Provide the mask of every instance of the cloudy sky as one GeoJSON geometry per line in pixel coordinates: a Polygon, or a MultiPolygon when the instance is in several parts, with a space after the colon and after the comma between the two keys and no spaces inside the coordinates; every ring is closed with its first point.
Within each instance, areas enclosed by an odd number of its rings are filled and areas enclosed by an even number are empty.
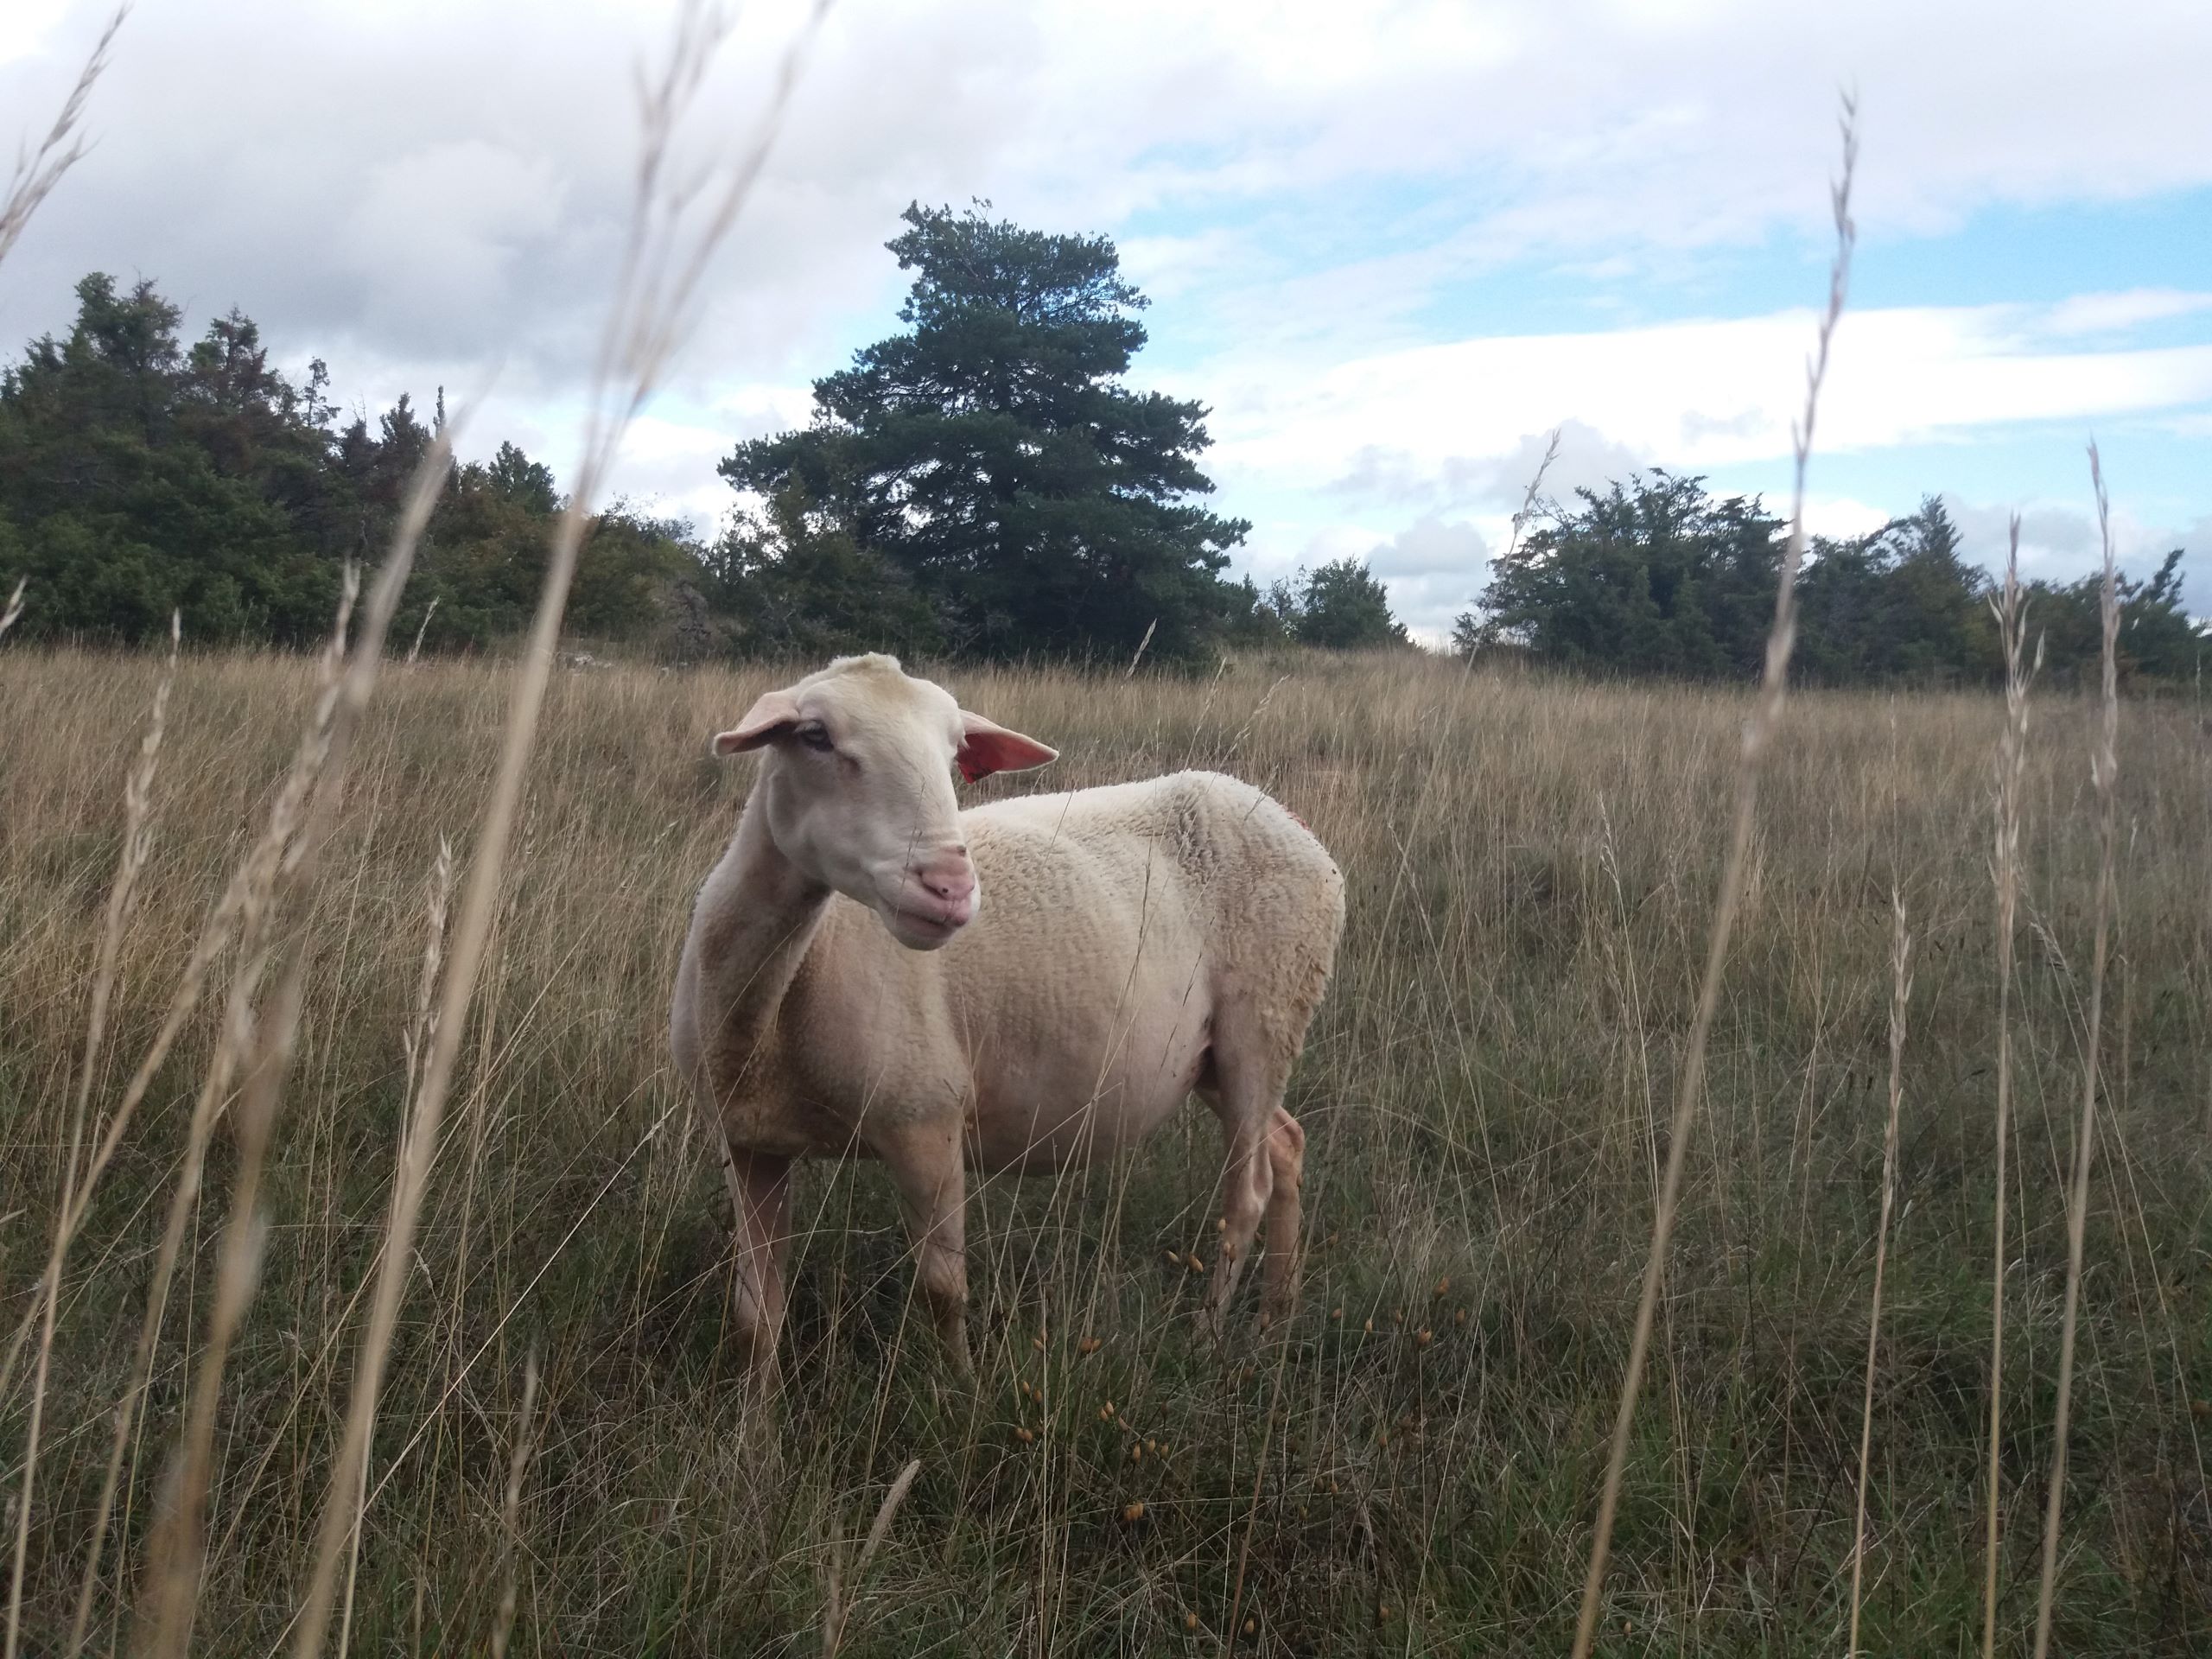
{"type": "MultiPolygon", "coordinates": [[[[2084,442],[2100,441],[2129,563],[2188,545],[2192,608],[2212,613],[2212,8],[2192,0],[1464,0],[1455,4],[840,0],[810,61],[764,181],[718,268],[677,375],[635,431],[620,486],[710,522],[728,504],[713,465],[734,441],[804,420],[810,381],[891,328],[905,283],[882,246],[906,202],[988,200],[1037,228],[1109,232],[1154,303],[1136,379],[1211,404],[1218,507],[1254,521],[1244,564],[1263,579],[1344,552],[1369,557],[1405,618],[1432,637],[1474,597],[1548,431],[1565,433],[1554,493],[1660,465],[1787,501],[1789,426],[1825,278],[1838,89],[1855,86],[1861,107],[1860,250],[1814,470],[1814,528],[1849,532],[1942,493],[1986,557],[2018,509],[2037,572],[2071,576],[2093,563],[2084,442]]],[[[255,318],[288,364],[325,357],[345,402],[489,388],[470,447],[512,437],[565,474],[628,193],[635,124],[630,67],[664,35],[665,0],[138,0],[88,121],[95,143],[0,271],[0,353],[69,320],[72,283],[91,269],[155,279],[197,327],[234,304],[255,318]]],[[[63,0],[0,3],[0,138],[44,124],[111,7],[63,0]]],[[[690,138],[699,162],[743,145],[798,12],[794,0],[747,10],[690,138]]]]}

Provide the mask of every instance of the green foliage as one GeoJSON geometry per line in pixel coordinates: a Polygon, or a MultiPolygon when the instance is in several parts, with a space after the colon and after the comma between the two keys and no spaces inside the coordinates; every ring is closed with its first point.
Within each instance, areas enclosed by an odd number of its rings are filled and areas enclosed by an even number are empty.
{"type": "Polygon", "coordinates": [[[1870,536],[1847,541],[1815,540],[1800,581],[1796,672],[1814,683],[1990,681],[2002,677],[2001,651],[1988,602],[1992,589],[1987,575],[1962,559],[1956,530],[1939,498],[1929,497],[1915,514],[1892,521],[1870,536]]]}
{"type": "MultiPolygon", "coordinates": [[[[1123,279],[1110,240],[1027,232],[982,214],[912,207],[891,250],[915,278],[897,334],[818,383],[813,426],[741,446],[720,468],[741,496],[734,523],[711,549],[679,525],[619,505],[596,519],[581,551],[566,626],[594,639],[645,641],[688,658],[721,650],[802,657],[877,647],[917,655],[1128,655],[1148,636],[1152,660],[1189,659],[1225,638],[1351,645],[1402,640],[1379,584],[1355,564],[1324,567],[1284,606],[1222,575],[1249,526],[1192,504],[1212,487],[1196,463],[1208,442],[1203,406],[1121,384],[1144,338],[1141,295],[1123,279]]],[[[253,322],[232,311],[187,348],[177,309],[145,281],[125,291],[98,273],[79,284],[79,317],[67,339],[39,339],[0,380],[0,581],[28,580],[23,633],[137,644],[160,639],[176,610],[192,641],[312,644],[327,631],[345,563],[380,559],[443,416],[442,397],[427,421],[404,393],[384,411],[340,417],[319,359],[298,385],[271,367],[253,322]]],[[[490,461],[459,466],[430,518],[394,630],[435,650],[482,650],[528,627],[563,500],[551,469],[505,442],[490,461]]]]}
{"type": "Polygon", "coordinates": [[[1347,650],[1408,645],[1407,632],[1390,614],[1386,588],[1362,560],[1349,556],[1327,563],[1310,572],[1301,569],[1294,580],[1274,582],[1263,597],[1247,588],[1254,619],[1246,630],[1324,648],[1347,650]]]}
{"type": "MultiPolygon", "coordinates": [[[[1712,498],[1700,480],[1654,472],[1599,494],[1580,491],[1581,503],[1497,563],[1481,614],[1462,613],[1452,638],[1461,656],[1511,644],[1538,661],[1580,670],[1698,679],[1747,678],[1758,673],[1771,615],[1784,525],[1755,499],[1712,498]]],[[[1929,496],[1917,511],[1859,539],[1815,539],[1799,578],[1795,672],[1814,683],[1995,683],[2003,673],[1988,575],[1963,558],[1958,531],[1940,499],[1929,496]]],[[[2195,676],[2205,637],[2182,605],[2178,549],[2146,582],[2119,577],[2121,677],[2130,681],[2177,681],[2195,676]]],[[[2062,683],[2094,677],[2101,655],[2099,575],[2069,584],[2026,583],[2031,632],[2042,637],[2047,672],[2062,683]]]]}
{"type": "Polygon", "coordinates": [[[730,614],[738,647],[744,654],[811,658],[874,650],[917,657],[941,651],[944,638],[937,614],[903,569],[862,545],[833,517],[811,509],[801,486],[793,483],[777,492],[762,512],[741,512],[708,558],[716,607],[730,614]]]}
{"type": "Polygon", "coordinates": [[[1745,677],[1757,672],[1772,609],[1783,524],[1752,498],[1713,499],[1700,480],[1656,470],[1599,493],[1580,490],[1581,509],[1561,517],[1496,560],[1479,623],[1462,616],[1454,638],[1522,644],[1539,660],[1587,671],[1699,678],[1745,677]]]}
{"type": "Polygon", "coordinates": [[[216,321],[188,353],[179,344],[180,312],[144,281],[121,293],[109,276],[94,274],[78,284],[79,316],[67,340],[42,336],[0,380],[0,513],[9,575],[27,578],[33,601],[21,625],[26,632],[139,642],[166,634],[172,610],[182,611],[194,639],[302,640],[327,626],[347,518],[324,467],[321,364],[300,390],[269,366],[254,324],[235,312],[216,321]]]}
{"type": "MultiPolygon", "coordinates": [[[[2196,679],[2209,643],[2204,631],[2190,619],[2181,601],[2180,548],[2171,550],[2147,582],[2116,576],[2119,622],[2116,662],[2122,683],[2147,680],[2177,683],[2196,679]]],[[[2101,670],[2101,575],[2091,575],[2069,584],[2031,583],[2028,594],[2030,629],[2043,639],[2046,671],[2058,682],[2094,686],[2101,670]]]]}
{"type": "MultiPolygon", "coordinates": [[[[851,367],[816,382],[817,416],[810,428],[741,444],[719,468],[734,489],[766,499],[803,491],[809,533],[849,538],[848,563],[863,551],[901,574],[929,606],[950,649],[989,656],[1133,652],[1149,629],[1155,657],[1189,657],[1240,614],[1239,591],[1219,577],[1249,526],[1186,503],[1212,487],[1195,462],[1208,442],[1201,404],[1132,391],[1119,383],[1147,336],[1135,315],[1146,300],[1120,276],[1117,254],[1108,238],[1045,234],[985,218],[978,207],[963,213],[912,205],[903,216],[910,229],[887,245],[917,277],[899,315],[908,330],[859,352],[851,367]]],[[[757,521],[754,566],[792,556],[786,519],[772,510],[757,521]]],[[[828,555],[799,550],[802,565],[828,555]]],[[[904,616],[904,597],[885,601],[904,616]]]]}
{"type": "MultiPolygon", "coordinates": [[[[125,293],[99,273],[78,284],[79,315],[67,339],[41,338],[0,380],[0,579],[28,579],[24,632],[136,644],[161,639],[175,610],[194,643],[250,640],[297,645],[320,639],[329,627],[344,562],[381,557],[412,475],[435,437],[404,394],[382,415],[340,424],[320,359],[297,387],[270,365],[254,323],[233,310],[187,351],[179,341],[180,311],[143,281],[125,293]]],[[[535,605],[561,500],[551,469],[505,442],[490,462],[461,466],[432,518],[397,624],[404,635],[429,617],[431,647],[480,647],[524,630],[535,605]]],[[[699,580],[700,557],[687,526],[661,523],[620,505],[598,518],[580,555],[567,626],[596,639],[641,639],[658,629],[674,588],[699,580]]]]}

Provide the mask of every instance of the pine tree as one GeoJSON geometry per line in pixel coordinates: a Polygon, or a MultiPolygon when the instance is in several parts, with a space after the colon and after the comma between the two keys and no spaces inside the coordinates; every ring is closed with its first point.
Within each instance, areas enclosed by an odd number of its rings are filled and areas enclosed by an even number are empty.
{"type": "Polygon", "coordinates": [[[1154,656],[1189,655],[1240,611],[1239,591],[1219,577],[1249,526],[1187,503],[1211,488],[1195,460],[1208,444],[1203,405],[1121,384],[1147,335],[1136,315],[1147,302],[1120,274],[1117,253],[1107,238],[1043,234],[986,218],[980,205],[964,213],[909,207],[905,232],[887,245],[916,277],[899,318],[907,330],[859,352],[851,367],[816,382],[817,417],[809,428],[741,445],[719,469],[735,489],[765,500],[794,488],[858,545],[899,569],[944,622],[950,646],[986,654],[1131,652],[1150,628],[1154,656]]]}

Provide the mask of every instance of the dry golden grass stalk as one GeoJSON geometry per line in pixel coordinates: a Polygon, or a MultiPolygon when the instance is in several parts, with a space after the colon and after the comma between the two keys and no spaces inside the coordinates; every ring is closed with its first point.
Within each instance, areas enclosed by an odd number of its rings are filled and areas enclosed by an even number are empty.
{"type": "Polygon", "coordinates": [[[1124,675],[1124,678],[1132,678],[1140,664],[1156,629],[1157,622],[1156,617],[1150,622],[1124,675]]]}
{"type": "MultiPolygon", "coordinates": [[[[1516,552],[1528,524],[1535,516],[1543,480],[1557,459],[1561,443],[1562,429],[1555,427],[1548,435],[1546,448],[1525,487],[1523,501],[1510,518],[1510,532],[1508,546],[1501,558],[1510,561],[1516,552]]],[[[1468,651],[1465,664],[1470,670],[1481,654],[1479,648],[1468,651]]]]}
{"type": "Polygon", "coordinates": [[[1511,517],[1511,532],[1506,554],[1509,558],[1516,550],[1528,524],[1535,517],[1543,481],[1559,455],[1563,429],[1554,428],[1548,436],[1546,448],[1526,486],[1522,505],[1511,517]]]}
{"type": "Polygon", "coordinates": [[[169,655],[156,691],[137,764],[127,776],[124,790],[124,835],[105,913],[89,1006],[85,1047],[78,1069],[54,1241],[39,1293],[41,1337],[25,1440],[25,1453],[10,1587],[6,1650],[11,1656],[17,1649],[24,1569],[43,1412],[63,1268],[69,1240],[67,1223],[73,1204],[92,1085],[103,1047],[124,932],[151,847],[151,794],[176,670],[181,621],[173,613],[169,655]]]}
{"type": "Polygon", "coordinates": [[[1853,1541],[1850,1622],[1846,1659],[1854,1659],[1859,1651],[1866,1507],[1881,1305],[1889,1235],[1894,1202],[1902,1091],[1902,1064],[1911,982],[1910,963],[1911,941],[1902,894],[1892,887],[1893,938],[1888,1107],[1885,1134],[1882,1188],[1870,1314],[1858,1472],[1858,1489],[1853,1541]]]}
{"type": "Polygon", "coordinates": [[[257,1207],[260,1180],[297,1027],[304,981],[295,973],[283,980],[274,1001],[238,1039],[253,1045],[252,1063],[232,1122],[237,1158],[231,1205],[191,1408],[166,1506],[149,1547],[148,1634],[139,1650],[152,1656],[182,1656],[188,1651],[204,1558],[207,1496],[212,1477],[216,1415],[231,1345],[253,1294],[268,1227],[257,1207]]]}
{"type": "Polygon", "coordinates": [[[848,1582],[842,1572],[842,1540],[835,1541],[826,1573],[823,1638],[824,1659],[835,1659],[842,1645],[854,1599],[865,1581],[868,1567],[885,1539],[923,1464],[916,1458],[906,1464],[886,1493],[848,1582]]]}
{"type": "Polygon", "coordinates": [[[429,620],[434,615],[439,601],[438,596],[434,595],[429,602],[406,658],[407,664],[411,667],[418,659],[429,620]]]}
{"type": "Polygon", "coordinates": [[[2006,1200],[2009,1181],[2008,1147],[2012,1084],[2012,1011],[2016,961],[2015,933],[2020,883],[2019,849],[2029,721],[2029,690],[2042,658],[2041,639],[2032,661],[2025,656],[2027,605],[2018,578],[2019,517],[2011,520],[2005,584],[1993,602],[2005,659],[2005,722],[1998,755],[1993,877],[1995,892],[1999,988],[1999,992],[1995,1143],[1996,1185],[1993,1252],[1991,1363],[1985,1554],[1983,1659],[1993,1656],[1999,1562],[1999,1452],[2005,1296],[2006,1200]]]}
{"type": "MultiPolygon", "coordinates": [[[[73,1236],[89,1204],[91,1185],[113,1152],[156,1067],[198,997],[200,980],[236,927],[239,943],[225,1032],[198,1098],[142,1325],[130,1385],[118,1407],[110,1461],[98,1503],[69,1651],[78,1650],[88,1624],[105,1530],[137,1410],[149,1381],[170,1282],[198,1192],[207,1147],[232,1079],[243,1067],[249,1079],[248,1116],[265,1112],[267,1122],[241,1123],[241,1135],[267,1136],[283,1094],[314,939],[307,926],[316,862],[343,795],[350,743],[378,678],[389,621],[450,466],[455,422],[441,432],[416,470],[349,659],[344,645],[358,589],[356,574],[347,571],[338,620],[323,662],[324,687],[259,841],[244,859],[198,944],[153,1050],[131,1081],[75,1204],[65,1206],[64,1232],[73,1236]],[[284,970],[269,1015],[257,1021],[252,1005],[273,958],[284,970]],[[288,911],[295,924],[289,941],[280,941],[278,929],[288,911]]],[[[187,1643],[200,1559],[199,1506],[209,1466],[192,1452],[196,1428],[188,1428],[186,1452],[167,1512],[184,1531],[178,1546],[154,1554],[155,1650],[187,1643]]],[[[245,1234],[233,1231],[226,1243],[218,1297],[250,1295],[252,1260],[245,1234]]],[[[242,1162],[240,1187],[250,1199],[258,1168],[248,1178],[242,1162]]],[[[196,1395],[212,1412],[214,1389],[196,1395]]],[[[251,1228],[251,1218],[233,1216],[238,1228],[251,1228]]]]}
{"type": "Polygon", "coordinates": [[[519,1510],[521,1491],[532,1447],[533,1417],[541,1375],[534,1351],[526,1361],[524,1394],[505,1493],[500,1567],[501,1593],[489,1644],[492,1659],[504,1659],[518,1611],[518,1592],[514,1561],[520,1545],[519,1510]]]}
{"type": "MultiPolygon", "coordinates": [[[[73,1141],[65,1177],[65,1196],[48,1275],[0,1365],[0,1389],[4,1389],[34,1319],[42,1326],[37,1373],[28,1423],[15,1544],[13,1548],[3,1651],[7,1659],[15,1659],[20,1649],[22,1599],[43,1402],[49,1367],[60,1268],[69,1232],[67,1185],[74,1180],[79,1142],[73,1141]]],[[[130,9],[127,3],[118,10],[104,29],[62,107],[37,148],[20,156],[0,207],[0,260],[3,262],[38,207],[85,150],[78,129],[94,86],[107,64],[108,52],[130,9]]],[[[113,977],[112,951],[104,944],[105,981],[96,975],[95,1010],[87,1044],[86,1088],[113,977]]],[[[22,614],[26,581],[19,579],[0,613],[0,636],[4,636],[22,614]]],[[[82,1123],[81,1105],[73,1121],[82,1123]]]]}
{"type": "Polygon", "coordinates": [[[234,985],[228,1032],[231,1057],[215,1069],[247,1078],[234,1126],[238,1163],[209,1330],[170,1500],[149,1553],[150,1635],[143,1652],[182,1655],[188,1648],[204,1553],[206,1491],[212,1476],[214,1413],[232,1339],[251,1297],[259,1255],[262,1222],[255,1209],[262,1164],[287,1080],[316,938],[310,922],[316,869],[345,791],[352,743],[380,672],[389,625],[450,465],[459,421],[443,423],[415,478],[350,653],[346,645],[359,579],[349,569],[325,666],[327,687],[285,791],[296,800],[296,823],[266,843],[271,859],[257,892],[269,948],[246,953],[246,971],[234,985]],[[277,968],[276,990],[269,1007],[257,1016],[252,998],[267,964],[277,968]]]}
{"type": "Polygon", "coordinates": [[[1744,732],[1734,817],[1700,988],[1680,1079],[1668,1155],[1607,1465],[1573,1650],[1574,1659],[1586,1659],[1592,1649],[1634,1414],[1677,1208],[1689,1136],[1704,1082],[1707,1052],[1734,924],[1746,885],[1761,772],[1779,728],[1794,639],[1795,584],[1804,550],[1806,480],[1819,399],[1833,338],[1843,311],[1855,232],[1849,201],[1857,156],[1854,99],[1845,95],[1840,118],[1842,162],[1831,201],[1837,245],[1831,267],[1829,295],[1808,371],[1804,412],[1794,429],[1795,477],[1790,532],[1783,552],[1762,683],[1744,732]]]}
{"type": "MultiPolygon", "coordinates": [[[[68,97],[37,149],[20,156],[10,179],[6,198],[0,201],[0,261],[5,258],[37,209],[61,178],[85,153],[85,141],[78,130],[95,84],[106,67],[110,48],[130,10],[128,3],[117,10],[99,37],[68,97]]],[[[3,632],[10,618],[0,621],[0,632],[3,632]]]]}
{"type": "Polygon", "coordinates": [[[2069,1208],[2069,1255],[2053,1433],[2053,1451],[2045,1516],[2035,1649],[2036,1659],[2044,1659],[2049,1651],[2066,1467],[2071,1390],[2101,1063],[2101,1024],[2111,921],[2116,894],[2118,727],[2116,570],[2107,493],[2094,442],[2088,449],[2104,556],[2101,601],[2101,720],[2091,767],[2099,807],[2099,863],[2090,988],[2087,1015],[2082,1104],[2069,1208]]]}
{"type": "Polygon", "coordinates": [[[233,1124],[239,1157],[201,1363],[180,1448],[163,1484],[163,1500],[149,1548],[138,1651],[151,1655],[182,1654],[188,1648],[201,1559],[205,1495],[211,1472],[214,1414],[230,1345],[251,1296],[260,1254],[260,1227],[255,1211],[262,1161],[282,1088],[282,1074],[301,1004],[298,976],[282,980],[271,1010],[256,1013],[260,990],[281,950],[287,872],[295,865],[302,830],[328,760],[339,705],[346,635],[358,592],[358,573],[347,569],[333,635],[321,662],[323,689],[261,840],[249,854],[239,955],[227,1000],[223,1033],[195,1106],[185,1165],[175,1190],[141,1343],[149,1362],[166,1306],[168,1283],[198,1198],[209,1146],[234,1078],[245,1077],[233,1124]]]}
{"type": "Polygon", "coordinates": [[[680,8],[663,70],[640,90],[641,149],[629,233],[595,369],[582,454],[568,506],[558,524],[509,715],[496,777],[463,889],[447,979],[400,1168],[374,1297],[361,1344],[343,1438],[327,1491],[313,1569],[295,1629],[294,1653],[304,1659],[321,1651],[332,1611],[337,1563],[360,1518],[362,1473],[420,1213],[466,1019],[490,936],[506,854],[552,667],[555,645],[588,518],[633,416],[657,387],[691,313],[705,270],[758,180],[828,1],[817,0],[781,64],[770,105],[752,143],[724,173],[701,224],[690,222],[694,189],[671,177],[673,143],[729,26],[716,10],[693,0],[680,8]]]}

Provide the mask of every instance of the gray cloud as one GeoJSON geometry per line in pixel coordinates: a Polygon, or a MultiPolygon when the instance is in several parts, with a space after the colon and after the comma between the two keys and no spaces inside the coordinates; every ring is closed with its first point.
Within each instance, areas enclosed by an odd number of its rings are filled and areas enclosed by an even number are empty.
{"type": "MultiPolygon", "coordinates": [[[[1434,513],[1475,509],[1518,511],[1542,466],[1552,433],[1527,433],[1503,455],[1447,457],[1440,463],[1420,459],[1404,450],[1368,447],[1357,453],[1349,469],[1325,486],[1329,493],[1351,503],[1398,507],[1418,506],[1434,513]]],[[[1649,458],[1611,440],[1583,421],[1567,420],[1558,429],[1559,451],[1543,473],[1541,493],[1547,499],[1572,501],[1578,488],[1598,491],[1651,465],[1649,458]]]]}
{"type": "MultiPolygon", "coordinates": [[[[986,197],[1025,222],[1117,232],[1184,315],[1228,346],[1319,365],[1438,333],[1421,308],[1438,284],[1520,259],[1609,260],[1630,279],[1695,249],[1740,249],[1793,229],[1815,232],[1834,140],[1822,88],[1857,79],[1882,162],[1862,179],[1862,230],[1933,229],[1993,200],[2123,199],[2212,182],[2212,110],[2194,83],[2212,42],[2206,9],[2056,10],[2024,29],[1994,0],[1930,9],[1915,0],[1868,0],[1812,30],[1791,7],[1625,9],[1596,0],[1471,15],[1460,5],[1414,6],[1385,26],[1357,8],[1320,7],[1291,22],[1236,5],[1038,9],[1004,0],[845,8],[834,12],[738,238],[717,268],[671,401],[713,410],[732,388],[798,385],[882,329],[904,283],[880,248],[906,200],[986,197]],[[1390,188],[1408,181],[1441,192],[1424,217],[1401,219],[1390,188]],[[1391,245],[1359,245],[1363,213],[1391,245]]],[[[254,316],[283,356],[327,355],[345,395],[370,401],[498,380],[480,431],[561,448],[570,428],[621,236],[634,132],[626,69],[662,23],[620,0],[486,0],[469,5],[199,0],[135,13],[91,112],[94,146],[0,273],[0,352],[69,319],[71,284],[89,269],[156,278],[198,325],[234,303],[254,316]]],[[[1347,496],[1440,515],[1516,500],[1534,454],[1471,459],[1420,475],[1377,454],[1347,469],[1347,496]]],[[[108,3],[80,0],[50,29],[16,14],[0,23],[0,106],[26,124],[57,104],[108,3]]],[[[691,158],[747,134],[798,5],[773,0],[747,18],[709,88],[691,158]]],[[[1571,444],[1551,489],[1604,482],[1641,459],[1588,432],[1571,444]]]]}
{"type": "MultiPolygon", "coordinates": [[[[2116,563],[2124,575],[2138,580],[2150,575],[2172,549],[2183,548],[2183,601],[2195,617],[2212,619],[2212,515],[2202,515],[2177,525],[2144,523],[2122,506],[2115,509],[2113,525],[2116,563]]],[[[2020,564],[2024,576],[2065,583],[2092,575],[2101,568],[2101,548],[2095,520],[2088,510],[2046,506],[2029,510],[2022,514],[2020,564]]],[[[1993,572],[2001,571],[2006,557],[2011,509],[2001,505],[1970,502],[1946,493],[1943,505],[1960,531],[1962,550],[1969,560],[1993,572]]]]}
{"type": "Polygon", "coordinates": [[[1391,540],[1376,547],[1368,556],[1368,564],[1376,575],[1387,577],[1414,577],[1449,573],[1471,575],[1479,573],[1489,561],[1489,549],[1481,531],[1471,524],[1445,521],[1431,517],[1421,519],[1391,540]]]}

